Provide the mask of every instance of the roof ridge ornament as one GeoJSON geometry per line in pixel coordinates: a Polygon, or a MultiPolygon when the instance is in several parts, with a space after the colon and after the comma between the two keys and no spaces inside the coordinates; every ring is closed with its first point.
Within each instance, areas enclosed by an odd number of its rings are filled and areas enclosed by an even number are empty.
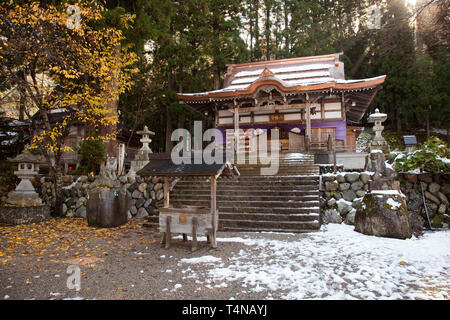
{"type": "Polygon", "coordinates": [[[267,64],[264,69],[260,75],[259,74],[259,78],[268,77],[274,77],[275,75],[267,66],[267,64]]]}

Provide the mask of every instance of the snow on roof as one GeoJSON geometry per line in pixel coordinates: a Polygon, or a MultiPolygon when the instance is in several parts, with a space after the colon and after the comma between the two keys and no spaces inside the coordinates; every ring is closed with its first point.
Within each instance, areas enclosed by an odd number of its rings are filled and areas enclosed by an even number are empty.
{"type": "MultiPolygon", "coordinates": [[[[293,79],[311,78],[320,77],[330,77],[330,72],[328,71],[315,71],[313,72],[301,72],[282,74],[278,74],[274,72],[277,78],[284,80],[293,79]]],[[[232,81],[231,84],[236,84],[251,83],[255,81],[260,77],[258,76],[256,77],[241,77],[232,81]]]]}
{"type": "MultiPolygon", "coordinates": [[[[272,72],[276,74],[280,73],[308,71],[313,70],[329,69],[332,65],[328,64],[324,64],[322,63],[320,64],[313,64],[299,65],[283,67],[277,67],[269,68],[272,72]]],[[[235,78],[242,77],[255,76],[259,76],[264,70],[264,68],[257,68],[259,69],[238,72],[234,76],[235,78]]]]}

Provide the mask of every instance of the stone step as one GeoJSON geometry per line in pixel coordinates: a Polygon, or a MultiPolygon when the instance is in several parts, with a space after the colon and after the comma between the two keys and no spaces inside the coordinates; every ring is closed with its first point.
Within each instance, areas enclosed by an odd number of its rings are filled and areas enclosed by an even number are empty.
{"type": "MultiPolygon", "coordinates": [[[[302,208],[319,207],[319,201],[317,197],[317,200],[299,201],[253,201],[249,200],[237,201],[233,201],[233,206],[241,208],[246,207],[263,207],[298,208],[302,208]]],[[[169,202],[175,205],[187,205],[210,206],[210,200],[186,199],[173,199],[169,202]]],[[[226,205],[230,206],[230,201],[225,201],[217,200],[217,206],[222,212],[221,207],[226,205]]]]}
{"type": "MultiPolygon", "coordinates": [[[[319,183],[319,177],[313,176],[300,176],[296,177],[288,176],[284,179],[278,176],[277,177],[259,176],[242,176],[235,179],[219,179],[217,183],[219,185],[243,185],[251,183],[252,184],[264,184],[268,182],[272,183],[287,184],[297,183],[302,185],[306,183],[319,183]]],[[[177,182],[176,186],[181,185],[188,185],[201,183],[208,184],[210,180],[181,180],[177,182]]]]}
{"type": "Polygon", "coordinates": [[[223,212],[219,212],[219,220],[244,220],[267,221],[305,221],[310,222],[315,220],[319,220],[319,213],[290,214],[284,214],[262,213],[241,213],[223,212]]]}
{"type": "Polygon", "coordinates": [[[219,207],[219,212],[242,213],[246,214],[249,213],[262,213],[285,214],[300,214],[319,213],[320,211],[319,206],[301,207],[294,207],[296,208],[288,207],[271,207],[267,206],[263,207],[253,207],[245,206],[241,207],[237,206],[224,206],[219,207]]]}
{"type": "Polygon", "coordinates": [[[233,228],[256,229],[260,230],[265,229],[275,230],[273,229],[282,230],[317,230],[321,227],[318,219],[314,221],[272,221],[250,220],[237,220],[223,219],[219,219],[219,229],[233,228]]]}
{"type": "Polygon", "coordinates": [[[280,229],[270,227],[266,228],[264,228],[258,227],[260,228],[241,227],[221,225],[219,223],[219,231],[230,232],[267,232],[274,233],[272,232],[287,233],[308,233],[315,232],[320,230],[320,226],[316,229],[290,229],[286,228],[280,229]]]}
{"type": "MultiPolygon", "coordinates": [[[[309,188],[302,190],[272,190],[274,189],[261,190],[256,188],[254,189],[240,189],[238,190],[230,188],[227,190],[222,188],[218,188],[216,192],[216,196],[238,195],[255,196],[271,196],[275,197],[280,196],[284,196],[288,197],[293,196],[303,196],[313,195],[317,196],[318,192],[318,189],[313,189],[309,188]]],[[[205,187],[205,188],[190,189],[188,188],[175,188],[171,191],[170,196],[175,197],[186,195],[202,196],[206,196],[210,197],[210,188],[205,187]]]]}
{"type": "MultiPolygon", "coordinates": [[[[244,192],[239,192],[239,194],[216,195],[216,201],[220,202],[223,201],[231,201],[235,202],[252,201],[263,201],[269,204],[275,201],[284,202],[291,202],[296,201],[300,202],[304,201],[319,200],[318,196],[313,194],[311,195],[289,195],[285,196],[263,195],[249,195],[244,192]]],[[[211,197],[210,194],[195,194],[180,193],[171,195],[174,197],[176,196],[177,201],[192,200],[206,201],[210,201],[211,197]]]]}

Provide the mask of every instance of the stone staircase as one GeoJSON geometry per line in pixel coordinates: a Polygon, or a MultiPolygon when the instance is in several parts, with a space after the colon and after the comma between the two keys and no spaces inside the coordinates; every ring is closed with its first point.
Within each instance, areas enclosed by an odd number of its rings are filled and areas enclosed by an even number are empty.
{"type": "MultiPolygon", "coordinates": [[[[284,232],[309,232],[320,229],[319,214],[319,166],[314,164],[313,155],[289,153],[281,153],[278,174],[271,176],[261,176],[261,167],[269,165],[255,164],[236,165],[241,175],[236,179],[219,178],[217,184],[217,205],[219,212],[219,230],[226,231],[261,231],[284,232]]],[[[210,187],[209,180],[197,178],[179,180],[170,194],[170,203],[174,205],[181,204],[210,206],[210,187]]],[[[159,218],[154,216],[149,220],[157,224],[159,218]]]]}

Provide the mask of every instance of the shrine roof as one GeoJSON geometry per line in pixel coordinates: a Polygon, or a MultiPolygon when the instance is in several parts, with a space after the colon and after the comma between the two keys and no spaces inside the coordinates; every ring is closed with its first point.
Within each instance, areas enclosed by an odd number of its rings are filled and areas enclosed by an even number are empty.
{"type": "Polygon", "coordinates": [[[214,103],[253,98],[258,92],[261,86],[276,86],[283,96],[289,96],[308,93],[319,94],[327,94],[331,95],[337,92],[345,92],[345,98],[351,102],[347,110],[347,119],[356,122],[360,121],[377,93],[381,88],[385,80],[385,75],[370,78],[346,80],[344,72],[344,63],[338,60],[341,53],[334,54],[266,61],[229,65],[222,89],[195,93],[177,93],[178,99],[195,110],[203,114],[210,114],[209,111],[213,109],[214,103]]]}
{"type": "Polygon", "coordinates": [[[287,94],[293,93],[330,90],[361,90],[378,86],[384,82],[385,75],[373,78],[346,80],[344,73],[344,63],[338,60],[340,53],[328,55],[305,57],[249,63],[228,65],[228,70],[224,82],[224,86],[222,89],[196,93],[178,93],[179,99],[188,103],[196,103],[208,102],[212,100],[224,100],[253,94],[259,86],[266,84],[274,84],[287,94]]]}

